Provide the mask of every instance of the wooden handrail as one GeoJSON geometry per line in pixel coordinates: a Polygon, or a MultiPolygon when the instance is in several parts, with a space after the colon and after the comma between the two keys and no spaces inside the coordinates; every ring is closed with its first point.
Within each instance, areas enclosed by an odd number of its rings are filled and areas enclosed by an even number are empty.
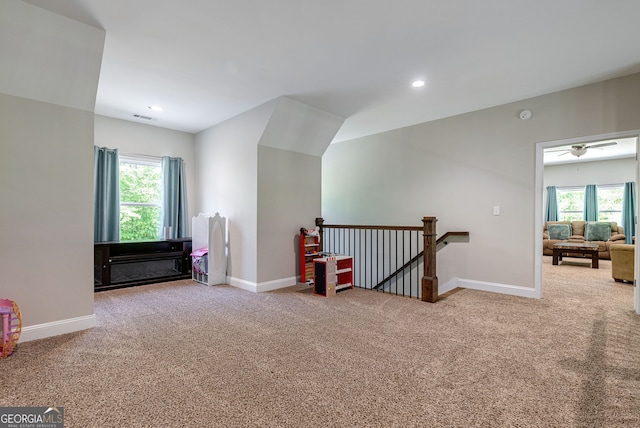
{"type": "MultiPolygon", "coordinates": [[[[460,237],[468,237],[470,232],[451,231],[446,233],[439,238],[436,238],[436,217],[423,217],[423,226],[393,226],[371,225],[325,225],[323,218],[316,218],[316,225],[319,229],[320,235],[324,237],[324,229],[344,229],[377,230],[423,231],[423,251],[414,257],[374,287],[374,289],[377,289],[392,278],[399,274],[412,264],[415,263],[422,257],[424,262],[423,276],[421,282],[422,300],[428,302],[435,303],[438,299],[438,279],[436,273],[436,252],[448,244],[451,238],[460,237]]],[[[320,241],[320,251],[323,251],[323,240],[320,241]]]]}
{"type": "Polygon", "coordinates": [[[344,228],[355,229],[378,230],[406,230],[419,231],[424,229],[420,226],[393,226],[371,225],[337,225],[331,224],[333,225],[323,225],[322,227],[327,229],[331,228],[340,229],[344,228]]]}
{"type": "Polygon", "coordinates": [[[469,232],[465,232],[459,231],[453,232],[449,231],[451,232],[446,232],[444,235],[437,239],[437,244],[439,244],[443,241],[446,245],[447,244],[446,240],[448,237],[455,236],[460,236],[467,237],[469,236],[469,232]]]}

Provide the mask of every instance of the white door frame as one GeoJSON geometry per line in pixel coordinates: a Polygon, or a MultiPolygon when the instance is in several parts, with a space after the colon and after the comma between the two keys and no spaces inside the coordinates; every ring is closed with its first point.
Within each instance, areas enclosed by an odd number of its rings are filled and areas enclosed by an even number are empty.
{"type": "MultiPolygon", "coordinates": [[[[634,243],[635,245],[634,253],[635,257],[634,264],[634,309],[637,314],[640,314],[640,293],[638,290],[638,281],[640,262],[640,251],[638,251],[639,247],[638,240],[637,238],[634,243]]],[[[635,188],[636,194],[635,193],[636,207],[635,217],[636,235],[638,231],[638,183],[640,183],[640,168],[638,165],[638,156],[640,144],[640,135],[636,140],[636,184],[635,188]]]]}
{"type": "MultiPolygon", "coordinates": [[[[593,136],[551,141],[536,143],[535,162],[535,193],[534,208],[536,213],[534,231],[535,252],[534,293],[538,298],[542,298],[543,294],[542,285],[542,241],[541,237],[543,233],[544,221],[544,207],[543,196],[544,170],[543,155],[544,149],[552,147],[586,143],[601,140],[607,140],[619,138],[636,138],[636,214],[636,227],[637,229],[638,206],[638,193],[637,189],[640,182],[640,168],[637,161],[638,157],[638,151],[640,144],[640,129],[628,131],[611,133],[593,136]]],[[[640,261],[640,253],[637,239],[635,245],[635,260],[634,283],[638,284],[638,280],[640,261]]],[[[640,314],[640,293],[637,286],[634,289],[634,309],[637,314],[640,314]]]]}

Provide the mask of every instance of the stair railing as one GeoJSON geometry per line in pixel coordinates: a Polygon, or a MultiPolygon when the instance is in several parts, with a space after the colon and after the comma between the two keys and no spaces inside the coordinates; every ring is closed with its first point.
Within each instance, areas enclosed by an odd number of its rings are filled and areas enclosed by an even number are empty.
{"type": "Polygon", "coordinates": [[[436,217],[423,217],[423,226],[374,226],[352,225],[326,225],[323,218],[316,218],[316,224],[320,231],[320,243],[321,251],[330,254],[342,254],[354,257],[354,284],[359,287],[411,297],[420,298],[424,301],[435,303],[438,299],[438,279],[436,273],[436,252],[443,248],[450,242],[468,242],[469,232],[448,232],[436,240],[436,217]]]}

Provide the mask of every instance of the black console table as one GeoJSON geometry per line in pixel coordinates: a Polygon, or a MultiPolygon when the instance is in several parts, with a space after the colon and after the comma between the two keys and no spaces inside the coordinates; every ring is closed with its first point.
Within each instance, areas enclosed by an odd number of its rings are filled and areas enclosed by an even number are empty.
{"type": "Polygon", "coordinates": [[[180,279],[191,278],[191,259],[192,243],[191,238],[181,238],[177,239],[152,241],[113,242],[99,242],[94,244],[94,291],[98,291],[180,279]]]}

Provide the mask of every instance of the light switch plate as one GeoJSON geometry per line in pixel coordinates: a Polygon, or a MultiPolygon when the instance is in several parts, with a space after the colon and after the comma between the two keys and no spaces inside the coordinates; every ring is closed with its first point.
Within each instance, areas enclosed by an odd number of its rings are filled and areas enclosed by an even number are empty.
{"type": "Polygon", "coordinates": [[[496,216],[500,215],[500,206],[493,206],[493,215],[496,216]]]}

